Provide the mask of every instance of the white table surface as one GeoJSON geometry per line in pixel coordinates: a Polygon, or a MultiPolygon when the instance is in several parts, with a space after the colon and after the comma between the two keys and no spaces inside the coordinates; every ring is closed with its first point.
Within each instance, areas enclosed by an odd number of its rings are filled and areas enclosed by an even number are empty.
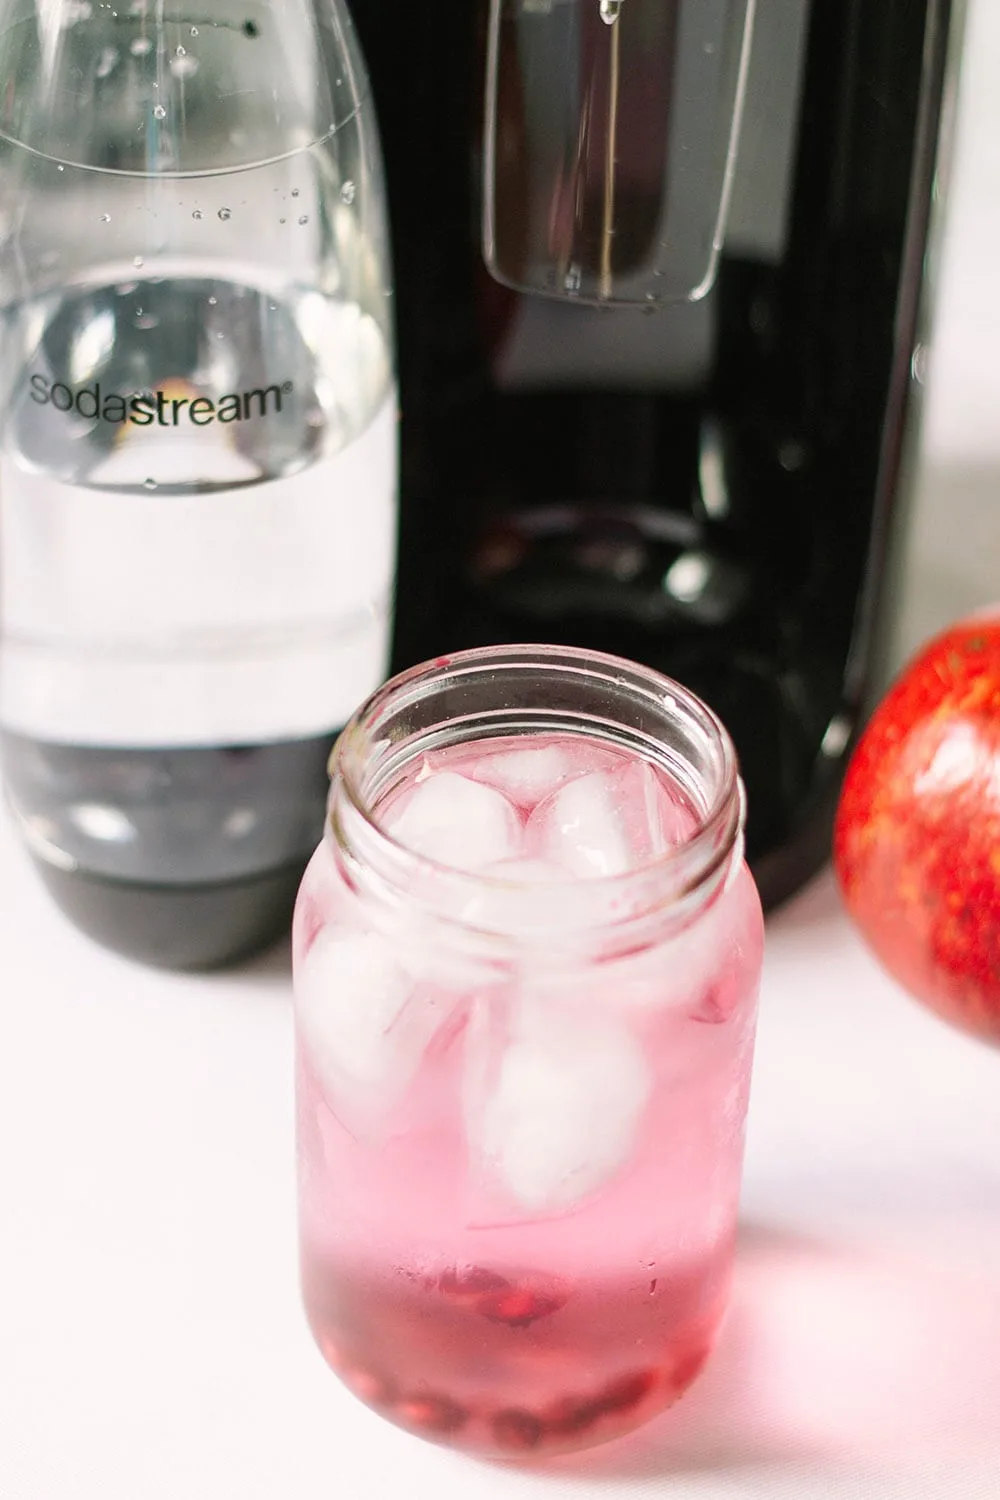
{"type": "MultiPolygon", "coordinates": [[[[95,948],[58,917],[0,825],[0,1500],[563,1500],[655,1495],[667,1500],[992,1500],[1000,1491],[1000,1057],[928,1017],[879,972],[843,919],[828,873],[770,923],[735,1295],[726,1331],[709,1369],[692,1393],[641,1441],[532,1474],[480,1464],[421,1443],[383,1424],[344,1393],[313,1350],[298,1308],[294,1232],[290,1015],[286,951],[221,978],[184,978],[146,971],[95,948]]],[[[995,290],[1000,206],[1000,6],[974,0],[921,478],[898,649],[970,606],[1000,595],[1000,373],[1000,294],[995,290]]]]}

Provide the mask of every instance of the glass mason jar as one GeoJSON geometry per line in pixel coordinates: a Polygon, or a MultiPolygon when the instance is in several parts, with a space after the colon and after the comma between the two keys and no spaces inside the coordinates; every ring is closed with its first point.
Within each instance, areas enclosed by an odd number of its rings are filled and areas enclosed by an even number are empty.
{"type": "Polygon", "coordinates": [[[333,756],[328,826],[301,885],[294,924],[302,1277],[307,1316],[325,1359],[356,1394],[389,1419],[423,1436],[492,1455],[525,1456],[598,1444],[646,1421],[685,1391],[707,1358],[728,1302],[763,939],[759,897],[743,859],[743,800],[733,748],[724,727],[692,694],[655,672],[609,656],[563,648],[516,646],[464,652],[406,671],[365,702],[341,736],[333,756]]]}

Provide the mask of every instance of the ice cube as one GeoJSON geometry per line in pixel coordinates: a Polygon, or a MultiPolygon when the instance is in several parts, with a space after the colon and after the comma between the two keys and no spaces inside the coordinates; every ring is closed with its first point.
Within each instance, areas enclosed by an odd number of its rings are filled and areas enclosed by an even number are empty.
{"type": "MultiPolygon", "coordinates": [[[[639,1046],[627,1028],[611,1019],[568,1013],[523,996],[511,1037],[493,1070],[484,1056],[470,1055],[467,1106],[472,1146],[518,1204],[534,1213],[566,1210],[605,1185],[627,1161],[650,1090],[650,1077],[639,1046]]],[[[471,1048],[497,1044],[497,1023],[494,1017],[469,1028],[468,1041],[471,1048]]]]}
{"type": "Polygon", "coordinates": [[[418,1068],[422,1055],[443,1016],[428,1007],[425,997],[414,993],[414,983],[397,964],[390,943],[380,933],[325,929],[318,934],[296,973],[295,1004],[298,1033],[302,1048],[333,1109],[347,1129],[359,1136],[369,1134],[399,1100],[418,1068]]]}
{"type": "Polygon", "coordinates": [[[461,920],[472,926],[482,926],[489,930],[523,934],[541,931],[548,932],[572,918],[576,911],[575,888],[562,867],[543,860],[522,858],[502,861],[485,867],[477,873],[489,879],[489,884],[481,884],[472,895],[463,901],[459,914],[461,920]],[[570,911],[564,908],[569,901],[570,911]]]}
{"type": "Polygon", "coordinates": [[[570,782],[539,804],[529,819],[526,831],[526,850],[529,855],[561,864],[570,874],[581,877],[607,876],[623,872],[629,868],[629,852],[613,795],[612,776],[606,773],[593,773],[570,782]]]}
{"type": "Polygon", "coordinates": [[[594,772],[571,781],[538,805],[527,823],[525,842],[527,855],[558,863],[578,877],[614,876],[645,866],[688,838],[696,823],[692,814],[678,802],[672,800],[650,763],[637,759],[618,770],[594,772]]]}
{"type": "Polygon", "coordinates": [[[513,807],[500,791],[453,772],[440,770],[417,783],[403,800],[389,809],[383,821],[385,829],[399,842],[420,855],[456,869],[473,870],[514,857],[520,852],[521,823],[513,807]]]}
{"type": "Polygon", "coordinates": [[[477,781],[491,786],[500,791],[524,811],[529,811],[541,799],[573,777],[582,773],[581,768],[565,751],[553,745],[541,745],[485,754],[467,767],[467,773],[477,781]]]}

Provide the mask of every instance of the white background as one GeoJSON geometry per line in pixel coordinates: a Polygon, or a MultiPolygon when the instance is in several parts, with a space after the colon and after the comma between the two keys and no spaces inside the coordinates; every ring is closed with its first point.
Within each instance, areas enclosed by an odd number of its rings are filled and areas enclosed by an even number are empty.
{"type": "MultiPolygon", "coordinates": [[[[736,1292],[727,1331],[707,1374],[687,1399],[640,1443],[535,1475],[481,1465],[424,1445],[384,1425],[345,1395],[311,1347],[298,1309],[294,1249],[290,1028],[286,952],[228,976],[197,980],[150,973],[95,949],[55,914],[4,831],[0,836],[0,1500],[531,1500],[629,1496],[688,1500],[992,1500],[1000,1487],[1000,1058],[928,1017],[878,972],[844,922],[827,875],[770,924],[736,1292]]],[[[1000,455],[1000,289],[1000,5],[980,0],[972,8],[959,146],[901,645],[998,592],[1000,455]]]]}

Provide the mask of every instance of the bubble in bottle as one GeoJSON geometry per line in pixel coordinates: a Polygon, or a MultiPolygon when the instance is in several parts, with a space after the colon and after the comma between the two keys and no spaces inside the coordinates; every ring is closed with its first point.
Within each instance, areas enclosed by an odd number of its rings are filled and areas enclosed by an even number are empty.
{"type": "Polygon", "coordinates": [[[297,188],[293,188],[291,191],[291,197],[296,198],[300,196],[300,190],[297,188]]]}
{"type": "Polygon", "coordinates": [[[193,37],[197,37],[199,34],[199,29],[195,26],[190,27],[190,35],[193,37]]]}
{"type": "Polygon", "coordinates": [[[228,221],[231,217],[231,210],[227,207],[223,207],[218,210],[218,218],[223,221],[228,221]]]}
{"type": "Polygon", "coordinates": [[[196,209],[192,211],[192,218],[195,220],[200,220],[203,218],[203,214],[201,210],[196,209]]]}
{"type": "Polygon", "coordinates": [[[600,0],[599,11],[601,19],[606,25],[611,26],[617,22],[621,11],[623,0],[600,0]]]}
{"type": "Polygon", "coordinates": [[[340,193],[341,201],[347,205],[353,203],[356,193],[356,187],[354,182],[348,179],[343,183],[340,193]]]}
{"type": "Polygon", "coordinates": [[[157,488],[157,484],[156,480],[148,476],[143,483],[144,490],[152,491],[157,488]]]}
{"type": "Polygon", "coordinates": [[[100,222],[105,223],[109,223],[111,220],[111,215],[108,213],[104,213],[100,215],[100,222]]]}
{"type": "Polygon", "coordinates": [[[217,297],[213,295],[208,297],[208,303],[211,307],[217,305],[217,297]]]}
{"type": "Polygon", "coordinates": [[[161,105],[154,106],[153,114],[156,119],[161,120],[165,117],[167,112],[165,107],[161,105]]]}
{"type": "Polygon", "coordinates": [[[133,264],[135,268],[142,268],[144,264],[144,258],[140,255],[138,255],[133,258],[133,264]]]}
{"type": "Polygon", "coordinates": [[[302,226],[308,224],[309,220],[308,215],[301,215],[298,220],[299,225],[302,226]]]}

